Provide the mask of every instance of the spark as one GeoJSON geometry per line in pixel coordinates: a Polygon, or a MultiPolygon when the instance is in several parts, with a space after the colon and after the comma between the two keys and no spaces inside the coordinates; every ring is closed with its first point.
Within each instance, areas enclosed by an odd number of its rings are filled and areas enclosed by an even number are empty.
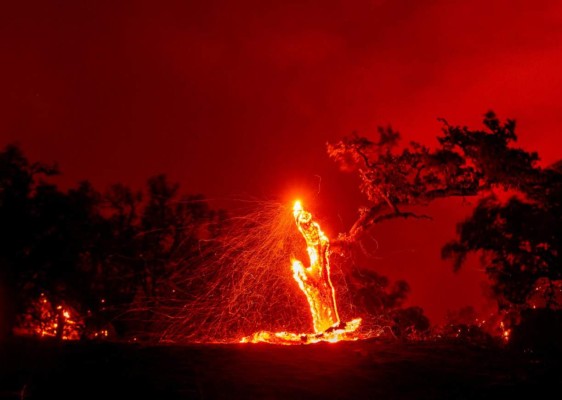
{"type": "Polygon", "coordinates": [[[163,331],[159,340],[167,342],[217,342],[226,343],[239,342],[241,337],[245,337],[260,329],[275,331],[304,331],[308,325],[310,316],[306,300],[293,280],[288,262],[291,255],[300,256],[305,254],[302,244],[303,239],[295,228],[291,209],[285,204],[266,201],[244,202],[244,208],[237,210],[236,215],[228,219],[219,238],[204,244],[211,247],[211,252],[204,253],[201,259],[192,264],[181,265],[170,279],[176,292],[164,300],[164,313],[170,316],[163,320],[163,331]]]}

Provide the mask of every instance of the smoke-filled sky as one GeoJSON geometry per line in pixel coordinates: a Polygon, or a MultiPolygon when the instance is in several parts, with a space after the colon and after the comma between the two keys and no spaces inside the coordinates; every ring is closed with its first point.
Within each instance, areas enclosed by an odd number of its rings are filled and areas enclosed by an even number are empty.
{"type": "MultiPolygon", "coordinates": [[[[521,146],[538,151],[546,163],[562,158],[559,130],[562,125],[562,1],[486,0],[257,1],[58,1],[22,0],[1,2],[0,9],[0,146],[17,141],[32,160],[58,161],[64,174],[60,181],[66,185],[88,178],[100,189],[117,180],[139,188],[150,174],[165,172],[186,190],[222,200],[244,196],[289,200],[297,195],[306,199],[326,222],[326,231],[334,234],[349,227],[361,200],[354,177],[340,173],[325,153],[325,144],[355,131],[371,136],[378,125],[392,124],[406,139],[431,144],[440,127],[436,117],[444,117],[452,123],[477,127],[487,109],[517,119],[521,146]]],[[[405,278],[413,286],[409,303],[421,305],[435,322],[441,320],[447,311],[470,303],[480,307],[484,302],[480,285],[483,276],[475,262],[457,274],[439,258],[440,245],[454,236],[455,223],[471,210],[467,205],[444,203],[432,207],[434,222],[409,221],[376,226],[369,241],[378,245],[378,250],[364,263],[394,278],[405,278]]]]}

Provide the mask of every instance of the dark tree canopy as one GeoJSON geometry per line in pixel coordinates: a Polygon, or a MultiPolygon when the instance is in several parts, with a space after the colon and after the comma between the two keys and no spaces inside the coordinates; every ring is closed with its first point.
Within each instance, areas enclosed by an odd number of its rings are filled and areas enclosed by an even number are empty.
{"type": "Polygon", "coordinates": [[[490,111],[483,120],[486,130],[474,131],[464,127],[451,126],[443,119],[443,131],[434,149],[414,142],[399,149],[400,135],[391,128],[378,128],[379,139],[375,142],[355,134],[335,144],[328,144],[328,153],[345,171],[356,171],[361,179],[360,189],[371,203],[369,207],[362,210],[360,217],[350,230],[346,239],[352,240],[373,224],[396,217],[423,217],[405,209],[412,206],[425,205],[436,199],[457,196],[472,196],[498,186],[514,189],[537,176],[535,164],[539,157],[534,153],[529,153],[510,146],[516,140],[514,120],[509,120],[503,125],[490,111]]]}
{"type": "Polygon", "coordinates": [[[442,119],[443,127],[436,146],[432,148],[416,143],[399,148],[400,135],[389,128],[379,129],[379,138],[377,142],[355,135],[334,144],[328,144],[328,153],[344,170],[357,172],[361,179],[361,190],[370,202],[370,206],[360,210],[360,216],[348,233],[342,236],[342,242],[353,241],[374,224],[391,218],[404,217],[427,218],[412,211],[413,206],[425,205],[436,199],[457,196],[478,196],[478,203],[471,217],[458,226],[459,238],[443,247],[443,257],[454,259],[457,270],[469,252],[480,252],[495,293],[501,306],[522,305],[537,307],[559,307],[561,274],[562,172],[559,163],[549,168],[543,168],[538,165],[538,155],[516,147],[515,121],[509,119],[504,124],[490,111],[484,118],[484,129],[477,130],[451,125],[442,119]],[[537,299],[537,293],[543,294],[542,302],[537,299]]]}

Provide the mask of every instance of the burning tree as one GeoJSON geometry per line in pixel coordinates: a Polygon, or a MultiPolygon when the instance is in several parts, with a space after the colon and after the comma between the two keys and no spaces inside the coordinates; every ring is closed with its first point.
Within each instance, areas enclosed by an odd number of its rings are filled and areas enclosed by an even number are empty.
{"type": "Polygon", "coordinates": [[[293,212],[296,224],[306,243],[311,266],[305,267],[299,260],[293,260],[292,266],[295,280],[305,295],[310,306],[314,329],[315,333],[321,333],[332,327],[337,326],[340,322],[336,304],[335,290],[331,280],[329,260],[329,240],[317,223],[313,222],[311,214],[303,210],[300,201],[296,201],[293,212]]]}
{"type": "Polygon", "coordinates": [[[293,277],[306,297],[309,306],[313,324],[314,334],[278,332],[274,333],[266,331],[260,331],[249,337],[242,338],[242,342],[265,342],[285,344],[290,344],[295,342],[310,343],[321,341],[335,342],[342,340],[359,338],[353,334],[360,325],[362,319],[355,319],[347,323],[341,321],[338,313],[335,289],[331,280],[329,239],[320,228],[319,224],[313,221],[311,214],[303,209],[300,201],[296,201],[293,208],[293,215],[299,231],[304,238],[306,242],[310,265],[306,268],[301,261],[293,260],[292,266],[293,270],[293,277]]]}

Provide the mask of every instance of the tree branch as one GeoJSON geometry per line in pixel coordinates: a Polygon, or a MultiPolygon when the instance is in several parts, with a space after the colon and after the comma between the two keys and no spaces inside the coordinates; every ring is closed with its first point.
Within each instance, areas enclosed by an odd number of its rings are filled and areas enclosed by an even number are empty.
{"type": "Polygon", "coordinates": [[[347,234],[340,234],[339,238],[331,243],[332,247],[336,248],[345,246],[359,238],[363,233],[369,229],[375,224],[388,220],[399,218],[412,218],[417,219],[432,220],[431,216],[423,214],[418,214],[411,212],[403,212],[394,207],[392,212],[381,214],[380,213],[385,207],[386,204],[382,203],[369,209],[368,211],[364,212],[351,228],[347,234]]]}

